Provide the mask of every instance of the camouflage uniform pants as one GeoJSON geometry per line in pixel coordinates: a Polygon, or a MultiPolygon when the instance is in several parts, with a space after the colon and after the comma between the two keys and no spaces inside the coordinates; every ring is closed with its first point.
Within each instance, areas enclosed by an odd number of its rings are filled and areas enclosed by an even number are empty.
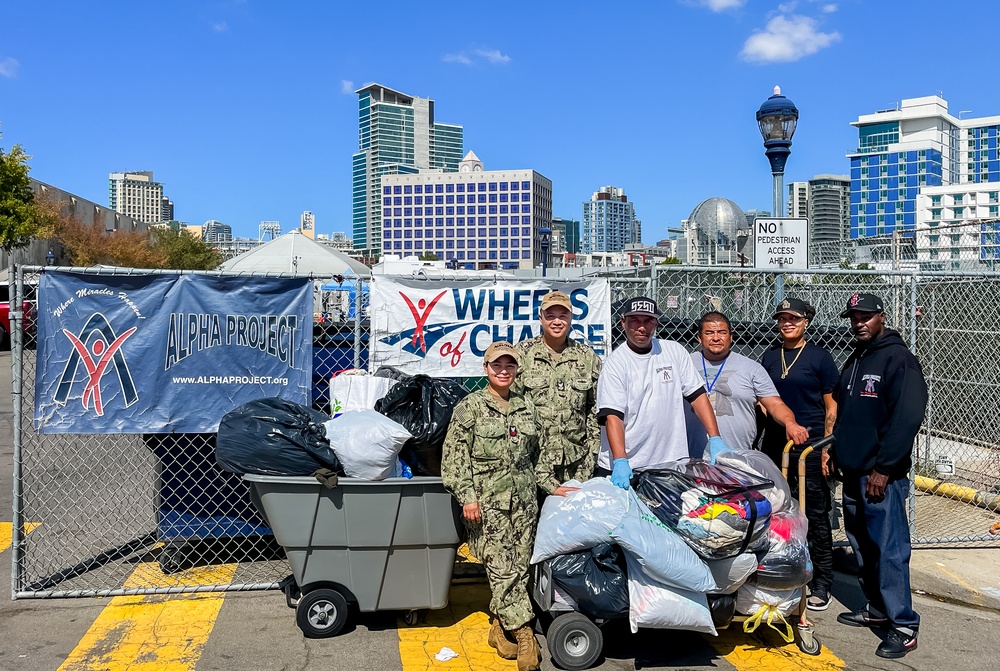
{"type": "Polygon", "coordinates": [[[491,590],[490,609],[498,618],[502,627],[510,632],[530,622],[533,617],[533,610],[528,591],[528,567],[533,548],[537,518],[537,512],[534,501],[522,504],[515,495],[510,512],[490,509],[481,509],[482,524],[470,527],[469,545],[474,554],[483,563],[491,590]]]}

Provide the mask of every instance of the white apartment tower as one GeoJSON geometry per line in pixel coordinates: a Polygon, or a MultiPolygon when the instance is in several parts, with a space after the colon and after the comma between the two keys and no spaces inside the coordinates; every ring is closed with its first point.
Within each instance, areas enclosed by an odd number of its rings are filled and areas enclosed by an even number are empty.
{"type": "Polygon", "coordinates": [[[162,184],[154,181],[152,171],[140,171],[136,172],[109,172],[109,208],[145,223],[156,223],[164,220],[163,211],[164,198],[162,184]]]}

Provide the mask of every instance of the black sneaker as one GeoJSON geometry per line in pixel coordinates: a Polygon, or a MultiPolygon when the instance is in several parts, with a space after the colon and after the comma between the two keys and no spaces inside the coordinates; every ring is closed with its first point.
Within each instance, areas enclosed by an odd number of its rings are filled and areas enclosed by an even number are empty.
{"type": "Polygon", "coordinates": [[[917,649],[917,632],[912,630],[901,631],[897,629],[890,629],[885,640],[876,648],[876,655],[880,657],[892,659],[901,658],[913,650],[917,649]]]}
{"type": "Polygon", "coordinates": [[[837,621],[842,624],[855,627],[862,627],[877,628],[884,627],[888,622],[887,618],[880,616],[875,616],[866,607],[854,612],[841,613],[837,617],[837,621]]]}
{"type": "Polygon", "coordinates": [[[814,611],[824,611],[830,606],[831,598],[828,592],[818,590],[815,592],[811,593],[806,602],[807,608],[814,611]]]}

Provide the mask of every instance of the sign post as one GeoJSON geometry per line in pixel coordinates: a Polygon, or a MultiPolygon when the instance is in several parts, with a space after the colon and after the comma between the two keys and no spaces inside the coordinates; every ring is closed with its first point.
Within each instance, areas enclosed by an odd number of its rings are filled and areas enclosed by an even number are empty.
{"type": "Polygon", "coordinates": [[[756,218],[753,225],[754,247],[754,267],[771,269],[777,271],[775,286],[776,301],[784,300],[784,281],[783,270],[808,270],[808,218],[756,218]]]}

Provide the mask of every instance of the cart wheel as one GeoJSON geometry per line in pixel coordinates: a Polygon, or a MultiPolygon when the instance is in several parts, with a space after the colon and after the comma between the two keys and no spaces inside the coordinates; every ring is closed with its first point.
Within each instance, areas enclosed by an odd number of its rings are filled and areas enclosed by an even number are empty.
{"type": "Polygon", "coordinates": [[[554,662],[560,667],[569,671],[579,671],[591,667],[597,660],[601,654],[603,646],[603,634],[600,628],[584,615],[574,612],[557,616],[550,625],[546,636],[548,649],[554,662]]]}
{"type": "Polygon", "coordinates": [[[797,642],[798,647],[802,653],[812,656],[817,656],[820,654],[822,647],[820,639],[814,634],[813,634],[804,638],[800,638],[797,642]]]}
{"type": "Polygon", "coordinates": [[[161,549],[159,557],[159,564],[161,572],[168,575],[182,571],[190,561],[191,548],[189,542],[175,545],[166,545],[161,549]]]}
{"type": "Polygon", "coordinates": [[[420,622],[422,613],[418,610],[415,609],[407,611],[404,615],[404,621],[408,626],[413,626],[420,622]]]}
{"type": "Polygon", "coordinates": [[[324,638],[333,636],[340,632],[346,622],[348,613],[348,606],[345,598],[338,592],[332,589],[321,588],[309,592],[299,598],[296,608],[296,622],[307,638],[324,638]]]}

